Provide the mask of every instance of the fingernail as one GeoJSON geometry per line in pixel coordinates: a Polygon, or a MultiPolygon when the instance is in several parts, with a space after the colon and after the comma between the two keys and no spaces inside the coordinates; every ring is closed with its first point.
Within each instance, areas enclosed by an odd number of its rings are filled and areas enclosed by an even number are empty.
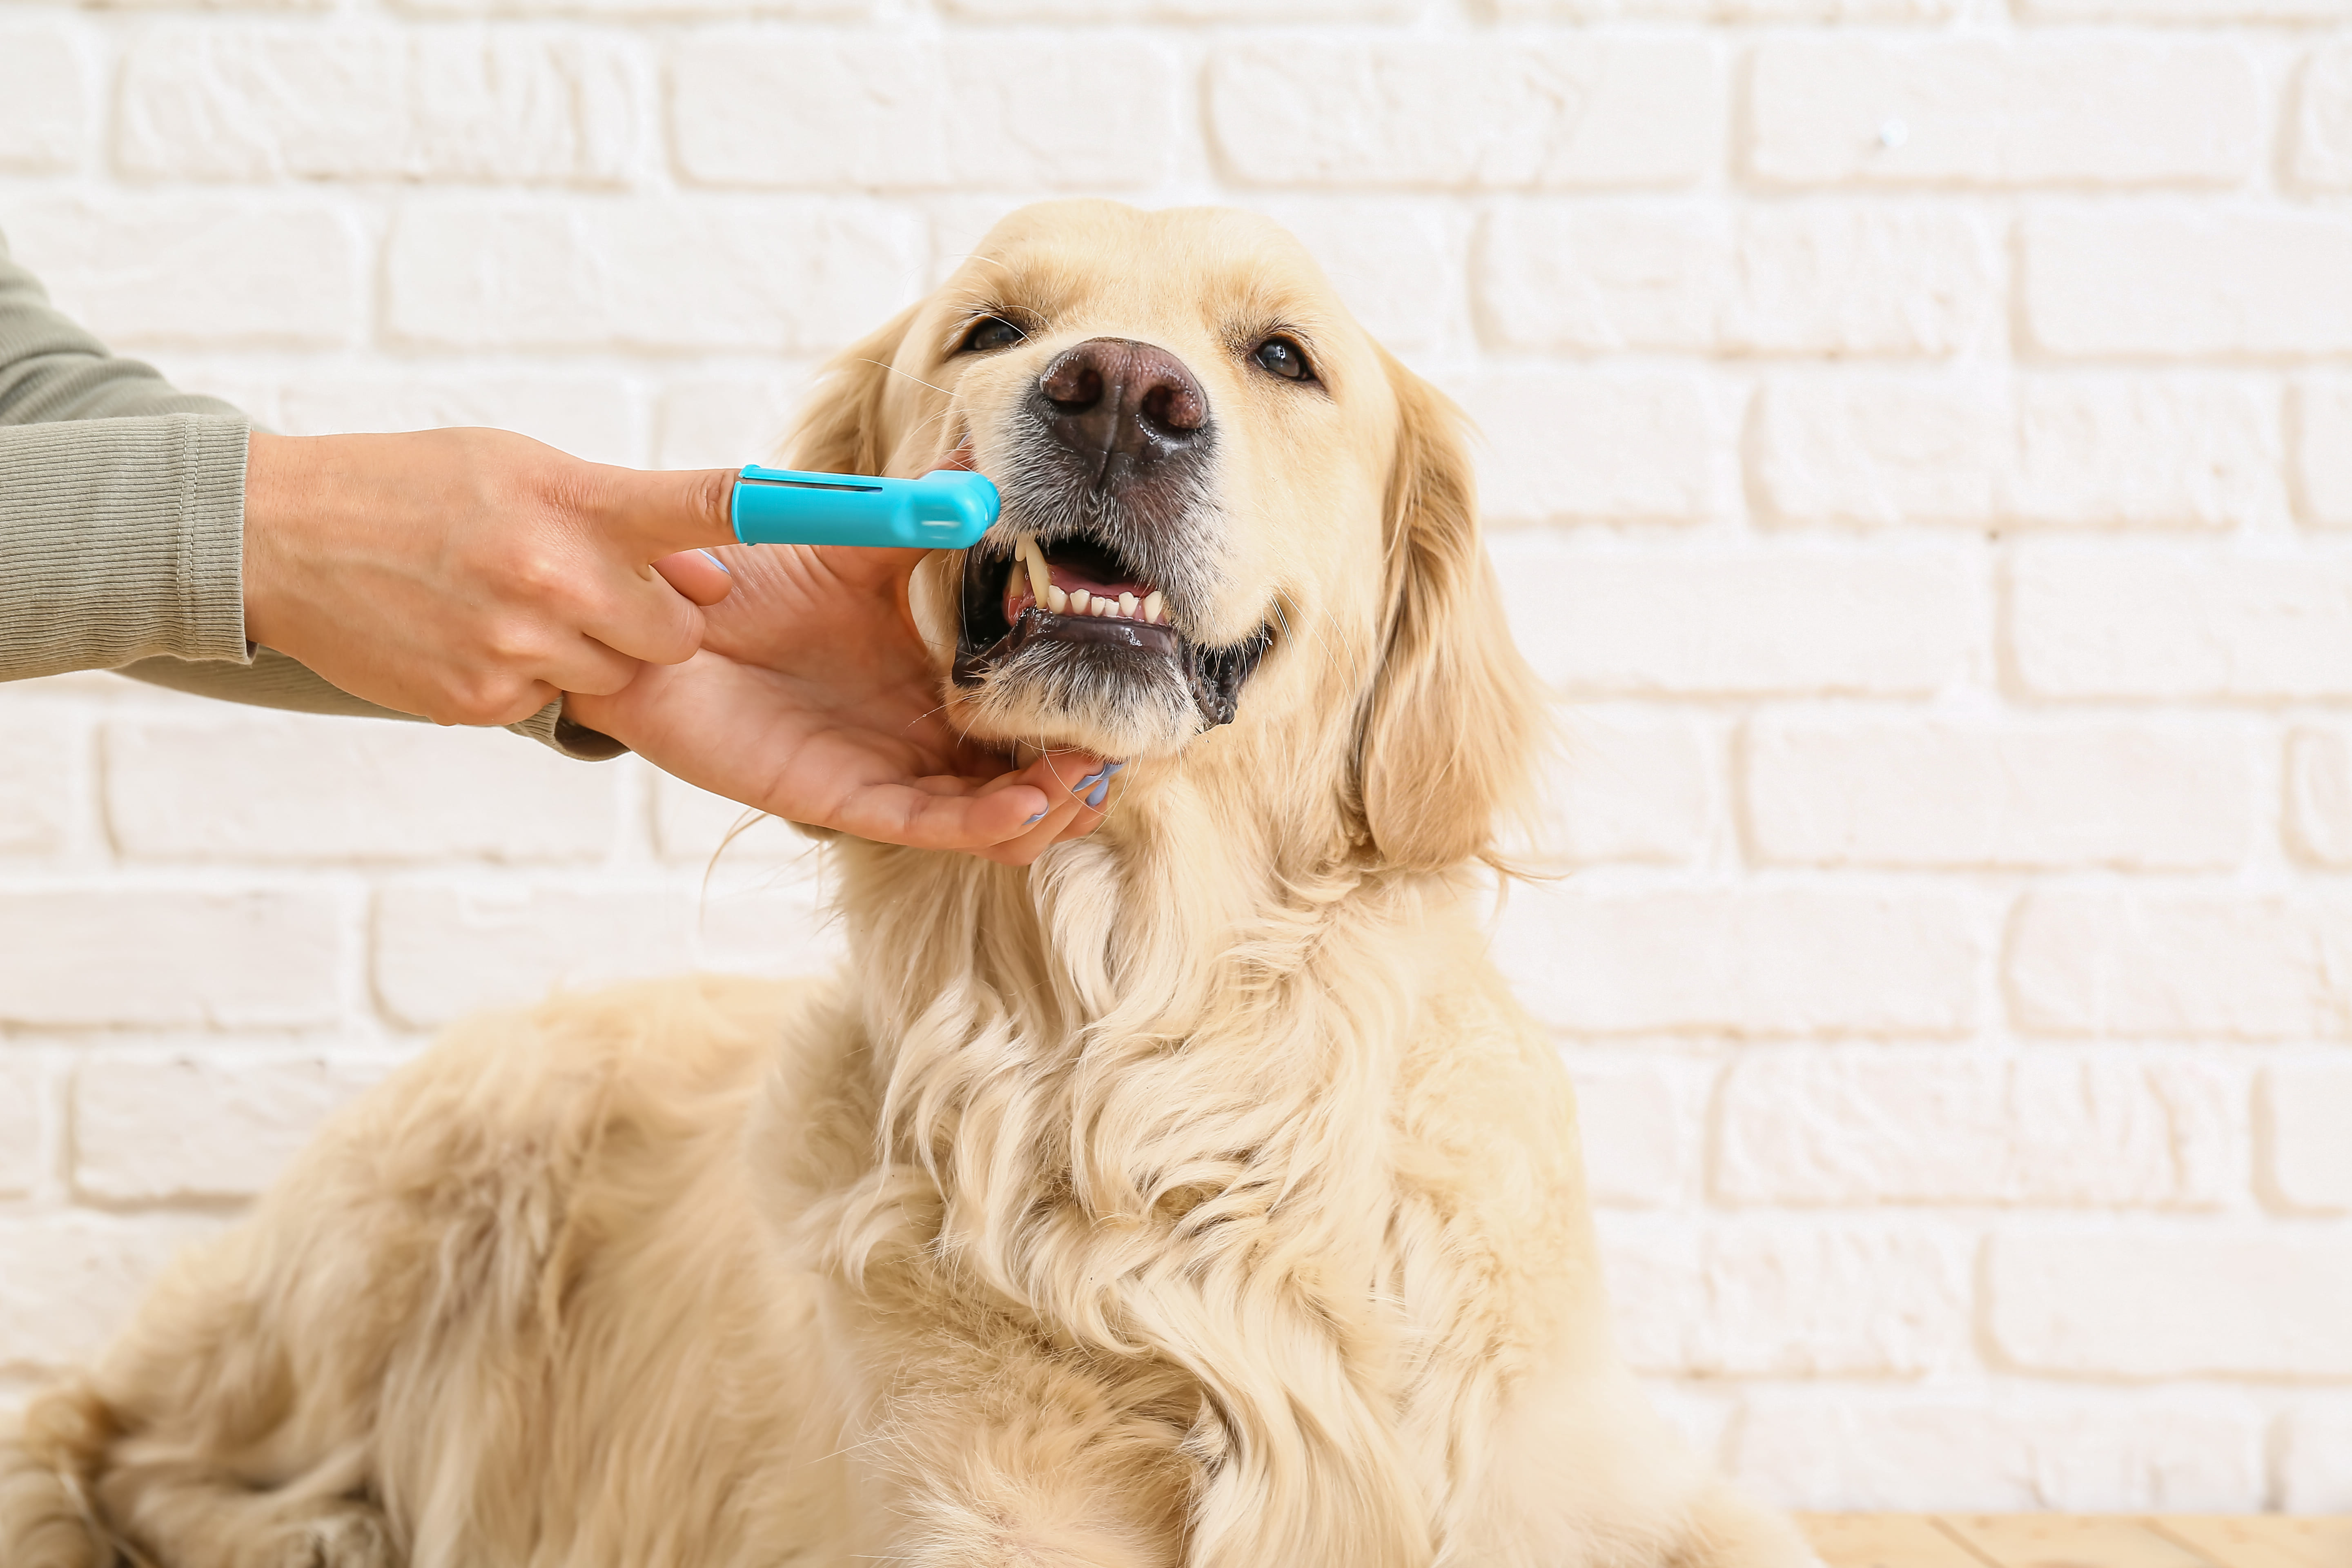
{"type": "Polygon", "coordinates": [[[700,552],[722,572],[731,575],[731,570],[711,551],[708,549],[700,549],[700,552]]]}
{"type": "Polygon", "coordinates": [[[1082,778],[1075,784],[1070,787],[1073,794],[1082,793],[1096,784],[1097,781],[1106,777],[1108,770],[1097,770],[1082,778]]]}
{"type": "Polygon", "coordinates": [[[1044,811],[1041,812],[1025,820],[1023,826],[1031,826],[1042,821],[1047,814],[1044,811]]]}
{"type": "Polygon", "coordinates": [[[1115,773],[1122,770],[1128,763],[1123,761],[1108,763],[1105,771],[1108,773],[1115,773]]]}
{"type": "Polygon", "coordinates": [[[1111,781],[1107,771],[1106,774],[1087,797],[1086,804],[1089,808],[1099,809],[1104,803],[1111,781]]]}

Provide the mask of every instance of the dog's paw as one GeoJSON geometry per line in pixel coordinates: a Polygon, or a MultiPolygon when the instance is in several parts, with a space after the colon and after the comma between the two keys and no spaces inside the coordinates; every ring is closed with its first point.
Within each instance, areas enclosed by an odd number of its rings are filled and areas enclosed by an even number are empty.
{"type": "Polygon", "coordinates": [[[250,1568],[398,1568],[387,1523],[379,1510],[363,1503],[349,1503],[285,1523],[247,1561],[250,1568]]]}

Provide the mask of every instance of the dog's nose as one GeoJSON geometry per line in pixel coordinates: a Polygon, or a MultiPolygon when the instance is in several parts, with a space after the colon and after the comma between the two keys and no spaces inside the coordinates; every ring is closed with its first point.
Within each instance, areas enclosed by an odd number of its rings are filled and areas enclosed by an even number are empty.
{"type": "Polygon", "coordinates": [[[1131,340],[1102,338],[1080,343],[1061,353],[1040,376],[1041,415],[1056,440],[1096,463],[1097,474],[1106,474],[1117,458],[1137,467],[1152,464],[1198,445],[1208,433],[1208,407],[1205,395],[1188,367],[1164,349],[1131,340]]]}

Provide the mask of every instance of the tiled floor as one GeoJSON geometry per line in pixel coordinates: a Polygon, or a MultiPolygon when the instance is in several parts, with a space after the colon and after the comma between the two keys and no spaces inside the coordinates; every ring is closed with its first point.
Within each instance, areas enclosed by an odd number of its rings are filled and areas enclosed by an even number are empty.
{"type": "Polygon", "coordinates": [[[2159,1516],[1815,1514],[1801,1520],[1828,1568],[2352,1568],[2352,1518],[2288,1518],[2274,1516],[2159,1516]]]}

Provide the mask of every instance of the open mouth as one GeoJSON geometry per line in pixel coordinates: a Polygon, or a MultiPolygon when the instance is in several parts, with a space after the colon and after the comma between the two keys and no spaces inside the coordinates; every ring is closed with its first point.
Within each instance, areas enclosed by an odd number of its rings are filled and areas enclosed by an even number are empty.
{"type": "Polygon", "coordinates": [[[1206,728],[1233,721],[1240,692],[1270,641],[1264,629],[1231,648],[1204,647],[1180,632],[1168,595],[1106,544],[1077,537],[1043,544],[1035,535],[1021,535],[1010,555],[987,553],[985,544],[966,552],[962,571],[960,637],[952,677],[959,685],[977,685],[1000,668],[1048,657],[1080,661],[1112,678],[1125,671],[1143,682],[1162,682],[1172,672],[1184,682],[1206,728]]]}

